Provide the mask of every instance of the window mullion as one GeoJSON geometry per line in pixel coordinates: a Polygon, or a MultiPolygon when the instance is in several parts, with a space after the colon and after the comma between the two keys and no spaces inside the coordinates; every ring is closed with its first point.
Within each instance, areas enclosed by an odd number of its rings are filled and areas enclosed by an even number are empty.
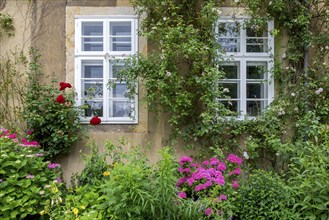
{"type": "Polygon", "coordinates": [[[240,90],[241,108],[241,113],[243,116],[247,114],[246,103],[247,105],[246,95],[247,97],[246,84],[246,61],[247,60],[244,59],[240,60],[240,84],[241,88],[240,90]]]}
{"type": "Polygon", "coordinates": [[[244,56],[246,53],[246,29],[244,27],[243,23],[241,23],[240,28],[240,40],[241,52],[244,56]]]}

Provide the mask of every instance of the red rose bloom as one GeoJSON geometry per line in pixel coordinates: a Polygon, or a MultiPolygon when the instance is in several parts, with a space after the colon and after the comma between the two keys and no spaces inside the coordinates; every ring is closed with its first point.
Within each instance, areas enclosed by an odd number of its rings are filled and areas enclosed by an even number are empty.
{"type": "Polygon", "coordinates": [[[60,89],[59,90],[61,91],[66,89],[67,88],[72,88],[71,84],[70,83],[60,82],[60,89]]]}
{"type": "Polygon", "coordinates": [[[90,120],[90,124],[93,125],[97,125],[101,123],[101,119],[97,116],[93,116],[90,120]]]}
{"type": "Polygon", "coordinates": [[[63,104],[65,101],[65,99],[61,93],[56,99],[56,102],[63,104]]]}

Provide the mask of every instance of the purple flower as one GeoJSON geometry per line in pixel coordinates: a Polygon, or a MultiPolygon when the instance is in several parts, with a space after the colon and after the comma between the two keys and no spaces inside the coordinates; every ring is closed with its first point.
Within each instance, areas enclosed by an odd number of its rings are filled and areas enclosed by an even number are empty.
{"type": "Polygon", "coordinates": [[[241,171],[240,167],[236,168],[233,172],[233,174],[238,175],[242,172],[241,171]]]}
{"type": "Polygon", "coordinates": [[[45,155],[41,153],[37,153],[36,156],[41,157],[45,155]]]}
{"type": "Polygon", "coordinates": [[[58,183],[61,183],[62,182],[61,178],[57,177],[59,178],[56,179],[58,183]]]}
{"type": "Polygon", "coordinates": [[[32,133],[32,131],[28,130],[27,129],[27,133],[26,131],[27,135],[31,135],[32,133]]]}
{"type": "Polygon", "coordinates": [[[190,168],[185,168],[179,167],[178,170],[179,172],[183,173],[186,172],[184,173],[189,173],[190,172],[190,168]]]}
{"type": "Polygon", "coordinates": [[[12,133],[13,134],[9,134],[8,137],[10,139],[15,139],[16,138],[16,134],[12,133]]]}
{"type": "Polygon", "coordinates": [[[186,164],[184,163],[188,163],[192,162],[192,158],[187,156],[183,156],[180,158],[180,162],[178,162],[182,165],[186,164]]]}
{"type": "Polygon", "coordinates": [[[243,160],[235,155],[234,154],[230,154],[227,158],[227,160],[231,162],[232,163],[236,163],[240,165],[241,164],[243,160]]]}
{"type": "Polygon", "coordinates": [[[211,166],[215,166],[219,164],[220,162],[220,160],[216,158],[211,158],[210,160],[210,164],[211,166]]]}
{"type": "Polygon", "coordinates": [[[209,165],[209,161],[207,160],[205,161],[204,161],[201,163],[205,166],[209,165]]]}
{"type": "Polygon", "coordinates": [[[26,143],[27,141],[26,137],[25,139],[24,137],[21,141],[22,143],[26,143]]]}
{"type": "Polygon", "coordinates": [[[183,177],[179,179],[176,185],[176,187],[178,187],[183,184],[186,180],[188,178],[185,177],[183,177]]]}
{"type": "Polygon", "coordinates": [[[35,176],[30,174],[26,176],[26,178],[31,179],[35,178],[33,177],[35,176]]]}
{"type": "Polygon", "coordinates": [[[178,196],[183,199],[187,198],[186,193],[184,192],[179,192],[178,196]]]}
{"type": "Polygon", "coordinates": [[[53,169],[57,167],[60,167],[60,164],[52,163],[54,164],[50,163],[49,162],[48,167],[49,169],[53,169]]]}
{"type": "Polygon", "coordinates": [[[204,212],[206,216],[208,216],[212,214],[213,213],[213,209],[209,207],[204,211],[206,212],[204,212]]]}
{"type": "Polygon", "coordinates": [[[240,187],[239,186],[238,181],[234,180],[232,180],[232,187],[236,189],[240,187]]]}
{"type": "Polygon", "coordinates": [[[3,182],[3,179],[0,179],[0,183],[3,182]]]}
{"type": "Polygon", "coordinates": [[[225,163],[222,162],[221,161],[217,167],[217,170],[223,171],[227,168],[226,167],[225,163]]]}
{"type": "Polygon", "coordinates": [[[199,164],[195,163],[189,165],[192,167],[199,167],[199,164]]]}
{"type": "Polygon", "coordinates": [[[227,200],[227,199],[226,195],[223,194],[218,197],[218,201],[227,200]]]}
{"type": "Polygon", "coordinates": [[[195,181],[196,180],[192,177],[186,180],[186,181],[190,187],[191,186],[192,186],[195,181]]]}

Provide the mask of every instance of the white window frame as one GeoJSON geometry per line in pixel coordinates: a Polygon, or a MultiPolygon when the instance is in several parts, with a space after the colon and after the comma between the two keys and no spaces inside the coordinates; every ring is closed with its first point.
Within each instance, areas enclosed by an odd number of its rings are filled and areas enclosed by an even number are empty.
{"type": "MultiPolygon", "coordinates": [[[[266,82],[267,88],[267,96],[263,99],[257,97],[257,101],[266,101],[267,103],[266,107],[273,101],[274,97],[274,80],[273,76],[272,71],[274,67],[273,57],[274,51],[274,38],[270,31],[274,29],[274,20],[268,22],[268,31],[267,35],[268,45],[268,50],[265,52],[247,52],[247,39],[246,30],[243,26],[243,24],[249,17],[244,17],[233,19],[230,17],[224,18],[223,17],[218,20],[218,24],[227,22],[240,23],[240,52],[226,52],[223,56],[223,65],[225,65],[234,62],[238,62],[239,64],[240,77],[237,81],[239,82],[238,94],[239,96],[237,99],[240,99],[240,109],[238,109],[238,114],[237,118],[242,121],[247,115],[249,119],[250,118],[254,118],[254,116],[248,116],[247,111],[247,101],[251,99],[247,97],[247,81],[246,76],[247,66],[247,62],[262,62],[267,63],[267,78],[266,82]]],[[[235,101],[236,99],[230,99],[220,98],[219,101],[235,101]]],[[[230,82],[230,79],[224,79],[219,82],[225,84],[225,80],[226,81],[230,82]]],[[[216,26],[216,36],[218,36],[218,30],[216,26]]]]}
{"type": "MultiPolygon", "coordinates": [[[[131,101],[133,106],[131,106],[133,110],[131,116],[123,117],[110,117],[110,98],[112,101],[116,99],[111,96],[111,88],[107,88],[107,84],[111,78],[110,77],[110,72],[111,60],[123,60],[130,57],[138,52],[138,36],[137,32],[138,28],[138,21],[136,16],[76,16],[75,19],[75,86],[77,93],[75,101],[77,106],[83,106],[85,101],[82,89],[82,65],[83,61],[102,61],[103,67],[103,95],[102,99],[103,103],[103,116],[101,118],[103,124],[138,124],[138,95],[136,94],[133,99],[129,100],[129,98],[117,98],[117,101],[131,101]],[[103,22],[103,51],[82,51],[82,22],[103,22]],[[110,26],[109,28],[111,22],[131,22],[131,51],[110,51],[110,26]]],[[[89,123],[90,117],[83,116],[80,118],[82,123],[89,123]]],[[[138,91],[138,84],[136,81],[136,91],[138,91]]]]}

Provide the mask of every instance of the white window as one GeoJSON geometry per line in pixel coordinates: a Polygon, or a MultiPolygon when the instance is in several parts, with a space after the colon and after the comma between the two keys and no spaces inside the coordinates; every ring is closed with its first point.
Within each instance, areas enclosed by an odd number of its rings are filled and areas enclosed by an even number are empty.
{"type": "Polygon", "coordinates": [[[228,97],[219,99],[224,105],[232,111],[237,113],[241,120],[245,116],[256,116],[273,100],[274,92],[274,86],[272,74],[273,64],[274,38],[270,33],[273,28],[273,21],[269,22],[266,30],[256,30],[257,27],[248,27],[245,23],[244,19],[224,19],[219,21],[216,30],[216,37],[224,53],[223,61],[220,67],[226,74],[226,78],[219,82],[228,97]]]}
{"type": "Polygon", "coordinates": [[[77,89],[77,96],[76,101],[78,105],[85,106],[84,115],[81,120],[87,122],[92,116],[97,115],[102,119],[102,123],[111,123],[116,124],[123,123],[130,124],[137,123],[138,98],[136,94],[133,98],[127,96],[128,89],[126,81],[117,79],[117,75],[119,71],[126,67],[125,57],[126,58],[137,53],[137,19],[131,18],[118,18],[113,17],[109,18],[76,18],[75,25],[76,28],[75,33],[75,62],[76,66],[75,73],[75,86],[77,89]],[[112,86],[108,86],[110,81],[112,86]]]}

